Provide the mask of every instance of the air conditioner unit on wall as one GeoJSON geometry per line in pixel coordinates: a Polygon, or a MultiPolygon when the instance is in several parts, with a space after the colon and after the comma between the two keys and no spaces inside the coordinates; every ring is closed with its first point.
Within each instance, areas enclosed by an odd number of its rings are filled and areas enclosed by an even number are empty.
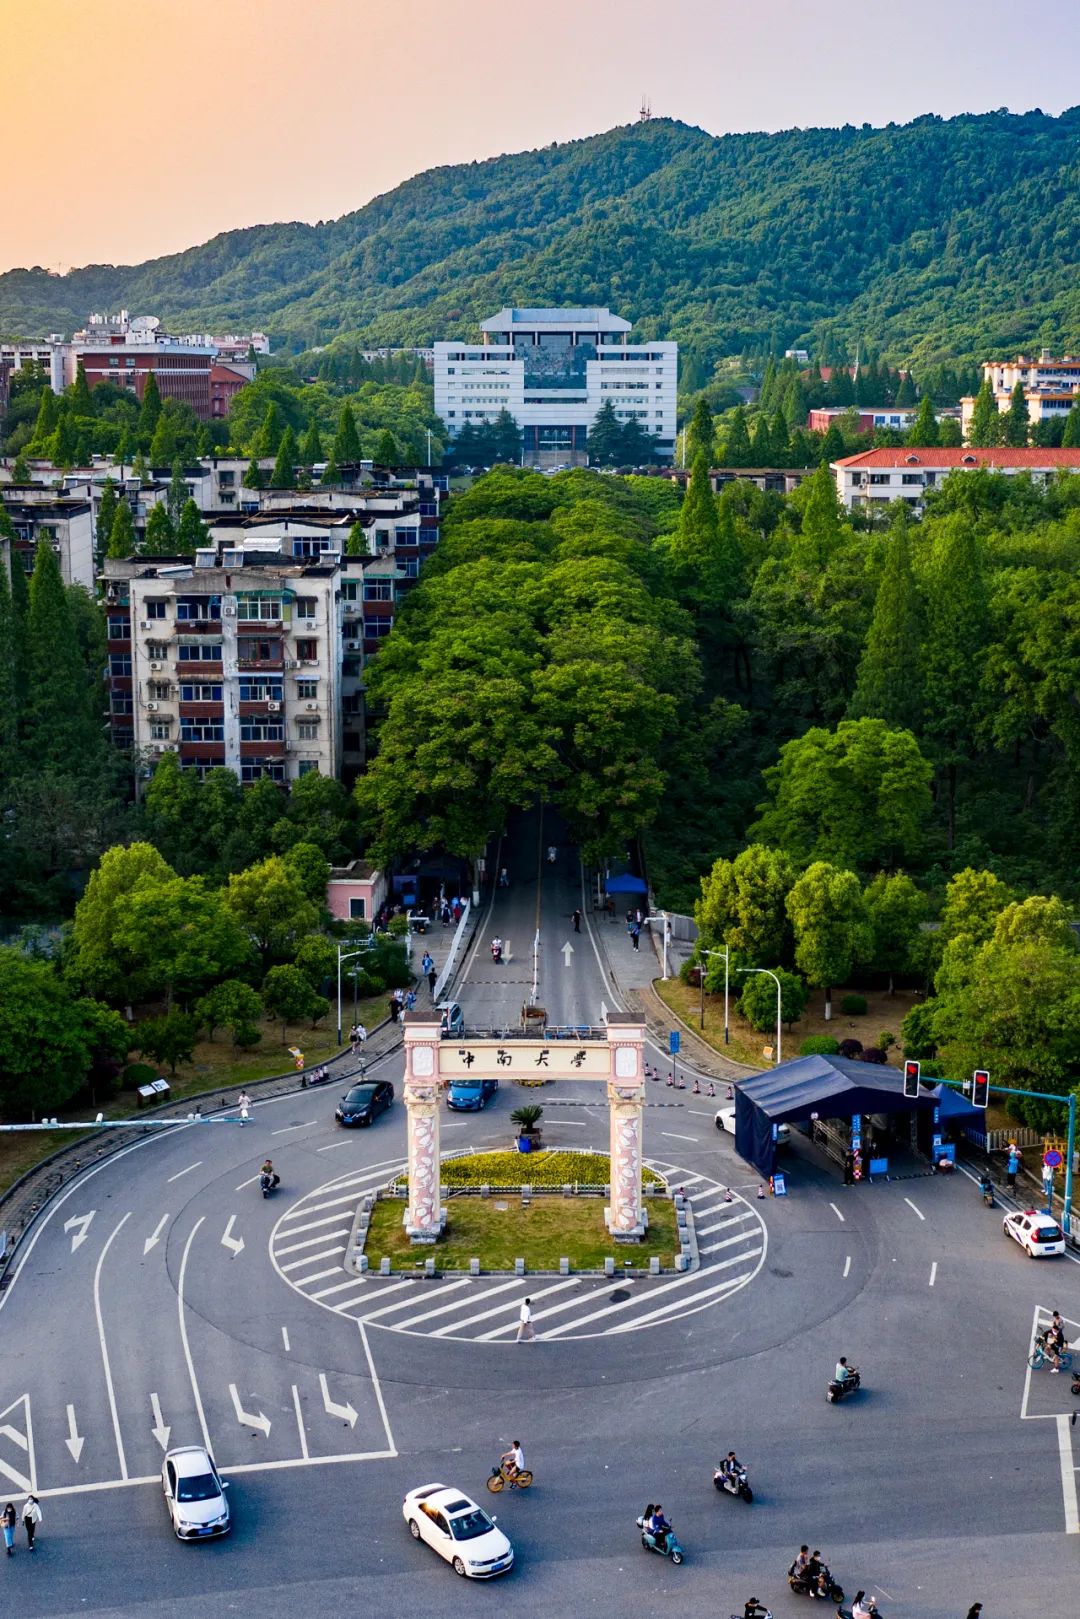
{"type": "Polygon", "coordinates": [[[267,705],[269,712],[275,713],[279,712],[281,708],[281,702],[270,700],[267,705]]]}
{"type": "Polygon", "coordinates": [[[306,710],[309,712],[316,712],[319,706],[316,701],[308,701],[305,705],[306,710]]]}
{"type": "Polygon", "coordinates": [[[140,622],[140,629],[143,631],[151,631],[154,626],[152,621],[146,620],[140,622]]]}
{"type": "Polygon", "coordinates": [[[156,701],[148,701],[145,706],[148,712],[156,712],[159,707],[159,703],[156,701]]]}
{"type": "Polygon", "coordinates": [[[229,605],[225,605],[222,610],[223,616],[228,617],[236,616],[236,607],[229,605]]]}
{"type": "Polygon", "coordinates": [[[161,661],[151,660],[149,666],[152,671],[159,671],[162,667],[161,661]]]}

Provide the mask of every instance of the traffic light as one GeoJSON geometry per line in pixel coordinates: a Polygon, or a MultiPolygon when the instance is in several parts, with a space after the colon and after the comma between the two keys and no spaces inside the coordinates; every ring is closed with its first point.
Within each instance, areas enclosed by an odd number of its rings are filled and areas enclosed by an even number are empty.
{"type": "Polygon", "coordinates": [[[904,1065],[903,1092],[905,1098],[914,1099],[919,1096],[920,1075],[921,1067],[920,1062],[916,1060],[907,1060],[904,1065]]]}
{"type": "Polygon", "coordinates": [[[990,1080],[989,1071],[979,1069],[974,1071],[972,1083],[972,1105],[977,1108],[983,1109],[987,1108],[990,1080]]]}

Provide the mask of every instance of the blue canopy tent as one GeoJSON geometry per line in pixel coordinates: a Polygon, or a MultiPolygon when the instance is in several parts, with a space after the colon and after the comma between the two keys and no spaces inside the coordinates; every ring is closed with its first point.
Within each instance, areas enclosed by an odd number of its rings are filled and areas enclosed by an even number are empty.
{"type": "Polygon", "coordinates": [[[624,873],[619,875],[609,876],[604,883],[605,891],[609,894],[647,894],[648,885],[644,880],[629,873],[624,873]]]}
{"type": "Polygon", "coordinates": [[[903,1074],[896,1069],[835,1056],[818,1055],[794,1059],[744,1081],[736,1090],[735,1142],[738,1153],[767,1177],[774,1173],[776,1151],[775,1126],[783,1122],[808,1122],[814,1113],[824,1118],[848,1118],[856,1114],[883,1114],[929,1109],[940,1103],[943,1115],[955,1116],[971,1106],[944,1087],[923,1088],[916,1100],[903,1095],[903,1074]]]}

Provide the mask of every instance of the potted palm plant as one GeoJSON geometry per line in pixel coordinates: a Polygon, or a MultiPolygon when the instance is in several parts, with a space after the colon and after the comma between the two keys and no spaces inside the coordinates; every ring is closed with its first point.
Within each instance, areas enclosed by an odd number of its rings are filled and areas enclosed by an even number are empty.
{"type": "Polygon", "coordinates": [[[518,1150],[527,1151],[537,1150],[541,1143],[541,1135],[540,1122],[543,1110],[539,1105],[525,1104],[511,1112],[511,1120],[517,1128],[518,1150]]]}

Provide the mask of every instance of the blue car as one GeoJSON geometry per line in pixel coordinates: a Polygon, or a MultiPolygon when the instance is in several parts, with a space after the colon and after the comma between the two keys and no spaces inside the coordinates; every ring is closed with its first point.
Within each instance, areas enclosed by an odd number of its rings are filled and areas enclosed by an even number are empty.
{"type": "Polygon", "coordinates": [[[483,1108],[489,1100],[498,1091],[498,1080],[493,1078],[471,1078],[451,1080],[446,1103],[452,1110],[477,1111],[483,1108]]]}

